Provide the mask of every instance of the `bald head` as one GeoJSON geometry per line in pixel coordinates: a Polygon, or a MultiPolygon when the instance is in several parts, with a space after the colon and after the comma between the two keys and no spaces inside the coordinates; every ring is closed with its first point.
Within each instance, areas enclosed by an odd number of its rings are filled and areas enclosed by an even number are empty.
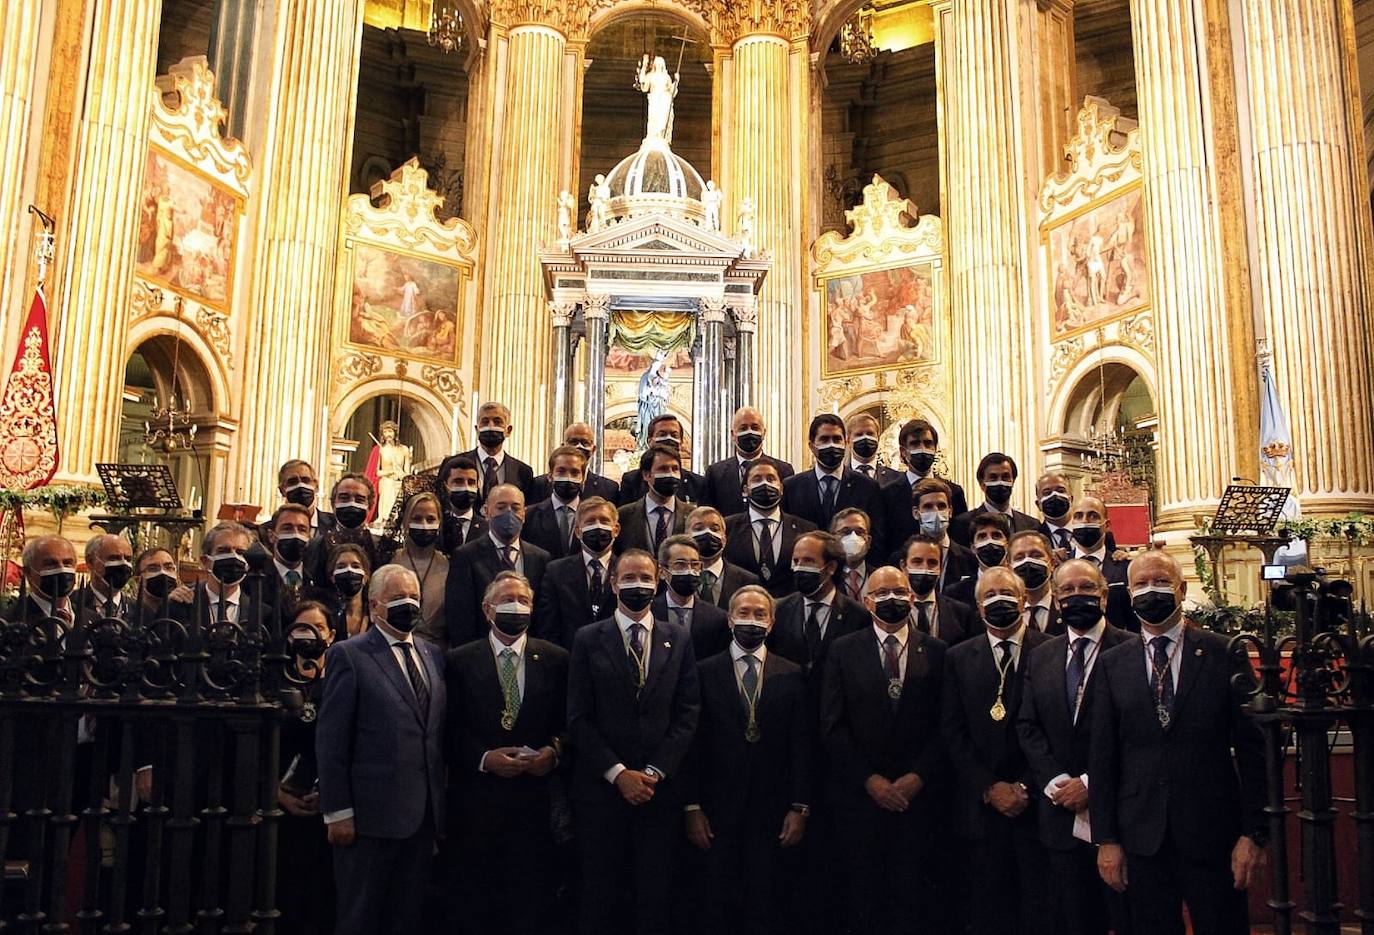
{"type": "Polygon", "coordinates": [[[1074,502],[1068,523],[1072,536],[1080,551],[1091,554],[1102,547],[1107,531],[1111,528],[1105,503],[1096,496],[1086,495],[1079,498],[1074,502]]]}
{"type": "Polygon", "coordinates": [[[731,422],[731,434],[735,441],[737,453],[740,457],[747,458],[757,456],[762,450],[763,442],[766,435],[766,427],[762,413],[752,406],[744,406],[736,410],[731,422]]]}
{"type": "Polygon", "coordinates": [[[584,422],[577,422],[568,426],[564,433],[563,440],[564,444],[576,447],[582,450],[589,460],[596,449],[594,433],[590,425],[584,422]]]}
{"type": "Polygon", "coordinates": [[[1174,557],[1159,549],[1150,549],[1139,554],[1129,563],[1127,575],[1133,610],[1145,630],[1160,633],[1169,630],[1177,621],[1186,591],[1182,568],[1174,557]]]}
{"type": "Polygon", "coordinates": [[[868,590],[864,597],[864,604],[878,625],[893,633],[905,625],[909,617],[913,597],[906,572],[891,566],[884,566],[873,571],[868,578],[868,590]]]}

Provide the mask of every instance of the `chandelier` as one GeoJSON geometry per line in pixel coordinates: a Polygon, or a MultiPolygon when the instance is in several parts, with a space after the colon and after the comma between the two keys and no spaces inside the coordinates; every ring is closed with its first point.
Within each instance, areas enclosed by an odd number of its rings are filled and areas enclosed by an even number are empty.
{"type": "Polygon", "coordinates": [[[168,398],[164,401],[158,394],[154,394],[150,411],[144,424],[145,430],[143,439],[145,447],[158,449],[168,454],[179,449],[189,449],[193,447],[197,427],[192,418],[192,405],[189,393],[184,393],[182,399],[178,400],[177,391],[179,368],[180,334],[178,329],[174,343],[172,367],[172,384],[168,398]]]}
{"type": "Polygon", "coordinates": [[[429,45],[440,48],[444,53],[451,53],[462,47],[465,36],[465,29],[461,14],[451,0],[435,0],[433,7],[430,26],[427,35],[429,45]]]}
{"type": "Polygon", "coordinates": [[[841,28],[839,36],[841,54],[845,60],[853,64],[863,64],[869,62],[876,56],[877,52],[868,20],[861,9],[855,11],[841,28]]]}

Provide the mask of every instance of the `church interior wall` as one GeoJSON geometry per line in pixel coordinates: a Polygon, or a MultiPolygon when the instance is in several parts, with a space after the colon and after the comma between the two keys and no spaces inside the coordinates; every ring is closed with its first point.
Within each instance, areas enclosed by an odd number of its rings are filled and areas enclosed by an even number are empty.
{"type": "Polygon", "coordinates": [[[1137,119],[1136,79],[1129,5],[1129,0],[1078,0],[1074,7],[1073,19],[1076,85],[1079,99],[1089,95],[1109,100],[1127,119],[1137,119]]]}
{"type": "Polygon", "coordinates": [[[197,56],[209,56],[217,0],[161,0],[161,16],[158,37],[157,74],[164,74],[174,65],[186,58],[197,56]]]}

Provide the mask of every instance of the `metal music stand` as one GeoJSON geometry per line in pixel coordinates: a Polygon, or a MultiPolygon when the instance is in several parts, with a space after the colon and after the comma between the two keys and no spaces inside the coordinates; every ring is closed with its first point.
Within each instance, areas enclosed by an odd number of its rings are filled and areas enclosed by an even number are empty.
{"type": "Polygon", "coordinates": [[[138,545],[141,541],[151,544],[153,537],[140,528],[146,526],[149,534],[153,528],[162,530],[166,538],[161,544],[168,548],[174,556],[179,554],[179,546],[188,531],[201,526],[203,521],[198,512],[190,516],[185,515],[184,506],[168,466],[164,464],[118,464],[102,463],[96,465],[111,513],[90,516],[90,524],[112,534],[119,534],[128,530],[131,541],[138,545]]]}
{"type": "Polygon", "coordinates": [[[1273,564],[1276,552],[1290,542],[1291,536],[1286,533],[1275,535],[1273,530],[1291,493],[1289,487],[1264,487],[1256,485],[1228,485],[1219,503],[1208,533],[1190,537],[1190,542],[1203,548],[1207,555],[1218,595],[1225,596],[1225,549],[1230,546],[1257,548],[1262,552],[1265,564],[1273,564]]]}

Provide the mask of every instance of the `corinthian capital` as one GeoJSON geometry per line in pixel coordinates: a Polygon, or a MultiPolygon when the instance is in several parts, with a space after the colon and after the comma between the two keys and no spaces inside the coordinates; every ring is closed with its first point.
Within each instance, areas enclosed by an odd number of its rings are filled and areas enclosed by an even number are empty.
{"type": "Polygon", "coordinates": [[[585,34],[594,0],[492,0],[490,10],[491,21],[510,28],[530,24],[547,26],[561,33],[566,37],[577,37],[585,34]]]}
{"type": "Polygon", "coordinates": [[[714,41],[723,44],[732,44],[748,36],[756,34],[772,34],[788,39],[807,34],[810,28],[811,8],[808,0],[709,0],[714,41]]]}

